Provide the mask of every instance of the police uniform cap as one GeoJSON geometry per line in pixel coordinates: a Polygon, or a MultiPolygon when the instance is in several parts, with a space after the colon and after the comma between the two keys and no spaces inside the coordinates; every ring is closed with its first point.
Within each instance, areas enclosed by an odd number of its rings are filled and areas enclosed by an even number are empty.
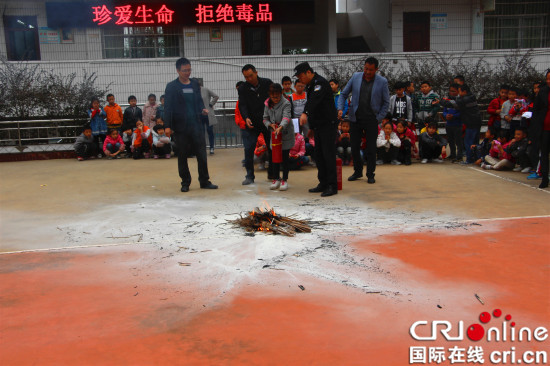
{"type": "Polygon", "coordinates": [[[299,64],[294,68],[294,76],[298,76],[299,74],[307,72],[309,70],[313,72],[313,70],[309,64],[308,62],[304,62],[299,64]]]}

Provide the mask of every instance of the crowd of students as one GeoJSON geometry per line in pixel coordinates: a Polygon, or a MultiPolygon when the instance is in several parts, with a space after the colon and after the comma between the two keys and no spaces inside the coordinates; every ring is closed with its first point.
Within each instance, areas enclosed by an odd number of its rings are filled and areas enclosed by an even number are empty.
{"type": "MultiPolygon", "coordinates": [[[[497,97],[492,100],[487,109],[489,115],[488,128],[481,140],[480,135],[482,120],[476,97],[461,75],[457,75],[450,84],[447,96],[442,98],[433,91],[429,81],[420,82],[420,93],[416,93],[414,83],[407,81],[395,83],[386,116],[378,126],[376,164],[411,165],[415,158],[423,164],[432,162],[441,163],[445,160],[465,165],[476,164],[485,169],[503,170],[508,169],[529,174],[527,179],[542,179],[541,187],[548,186],[548,176],[541,173],[540,162],[548,159],[543,146],[548,129],[545,122],[541,127],[530,122],[536,105],[535,101],[541,88],[550,86],[550,72],[544,81],[534,83],[531,90],[501,84],[497,97]],[[439,122],[444,122],[446,139],[440,133],[439,122]]],[[[75,148],[78,160],[105,156],[111,160],[123,157],[142,158],[170,158],[173,150],[178,148],[165,133],[163,123],[164,95],[157,104],[155,94],[150,94],[143,110],[138,107],[135,95],[128,98],[129,107],[124,110],[116,103],[114,95],[108,94],[106,107],[101,108],[98,98],[92,99],[89,111],[90,122],[76,141],[75,148]]],[[[268,131],[282,136],[282,158],[272,165],[277,176],[282,172],[282,178],[274,179],[270,189],[287,190],[288,172],[313,163],[314,138],[307,124],[299,125],[298,121],[307,102],[306,86],[298,80],[294,82],[286,75],[279,84],[271,84],[264,112],[264,123],[268,131]]],[[[351,100],[344,102],[343,118],[339,121],[336,151],[345,166],[354,163],[350,143],[350,121],[347,116],[351,100]]],[[[261,171],[272,157],[273,140],[260,135],[254,150],[254,162],[261,171]]],[[[330,80],[336,108],[341,94],[338,80],[330,80]]],[[[246,125],[237,105],[235,115],[236,124],[244,130],[246,125]]],[[[207,94],[209,108],[217,101],[217,94],[207,94]]],[[[548,110],[548,101],[542,98],[538,103],[548,110]]],[[[210,153],[213,154],[213,139],[210,137],[210,153]]],[[[237,90],[245,82],[241,81],[236,84],[237,90]]],[[[363,135],[362,151],[366,139],[363,135]]]]}
{"type": "Polygon", "coordinates": [[[107,94],[107,106],[101,108],[98,98],[93,98],[88,113],[91,122],[84,126],[83,132],[77,139],[74,146],[78,161],[105,156],[109,159],[119,159],[123,157],[138,159],[149,158],[152,152],[154,158],[170,158],[174,147],[169,136],[165,135],[163,118],[164,114],[164,95],[160,99],[160,105],[156,100],[156,95],[152,94],[148,95],[148,102],[144,106],[143,110],[137,106],[137,98],[132,95],[128,97],[129,106],[123,112],[121,107],[115,102],[114,94],[107,94]]]}
{"type": "MultiPolygon", "coordinates": [[[[169,135],[164,132],[164,94],[160,98],[160,104],[156,102],[156,94],[150,94],[147,102],[142,109],[137,106],[137,98],[132,95],[128,97],[128,106],[123,112],[121,107],[115,102],[114,94],[107,94],[107,106],[101,108],[99,98],[93,98],[88,111],[89,123],[84,127],[83,132],[77,139],[74,146],[77,157],[80,161],[88,159],[101,158],[105,156],[109,159],[131,158],[135,159],[150,158],[170,158],[177,148],[169,135]]],[[[210,155],[214,154],[214,138],[213,127],[217,122],[212,108],[220,97],[207,88],[201,86],[201,93],[209,112],[209,116],[203,116],[203,120],[210,143],[210,155]]]]}

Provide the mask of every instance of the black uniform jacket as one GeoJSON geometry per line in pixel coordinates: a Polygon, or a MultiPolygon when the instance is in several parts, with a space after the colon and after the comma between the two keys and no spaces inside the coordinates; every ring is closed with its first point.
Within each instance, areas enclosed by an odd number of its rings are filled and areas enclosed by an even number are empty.
{"type": "Polygon", "coordinates": [[[324,78],[316,73],[314,77],[308,85],[306,86],[307,100],[304,111],[308,117],[308,123],[310,128],[314,129],[322,126],[337,122],[337,112],[334,101],[331,87],[328,81],[324,78]]]}

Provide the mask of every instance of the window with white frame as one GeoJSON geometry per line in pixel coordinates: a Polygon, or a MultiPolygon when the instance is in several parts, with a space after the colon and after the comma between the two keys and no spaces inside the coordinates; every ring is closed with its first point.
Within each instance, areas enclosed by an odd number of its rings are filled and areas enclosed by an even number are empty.
{"type": "Polygon", "coordinates": [[[180,44],[182,37],[180,28],[168,27],[124,27],[120,28],[109,28],[103,30],[103,55],[105,59],[118,58],[152,58],[175,57],[181,56],[181,49],[180,44]]]}
{"type": "Polygon", "coordinates": [[[528,1],[514,0],[496,0],[494,11],[485,13],[484,20],[484,49],[530,48],[541,48],[549,46],[550,30],[549,18],[550,10],[550,2],[547,0],[532,0],[528,1]]]}

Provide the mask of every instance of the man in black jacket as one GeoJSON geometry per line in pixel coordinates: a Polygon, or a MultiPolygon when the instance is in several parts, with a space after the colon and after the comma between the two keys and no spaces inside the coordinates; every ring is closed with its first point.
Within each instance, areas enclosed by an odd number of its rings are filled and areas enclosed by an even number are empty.
{"type": "MultiPolygon", "coordinates": [[[[242,184],[247,185],[254,183],[255,176],[253,159],[255,148],[259,133],[263,133],[266,144],[269,147],[271,135],[263,123],[263,114],[266,100],[269,96],[269,86],[273,83],[270,79],[258,77],[257,71],[253,65],[247,64],[242,69],[242,73],[246,81],[238,88],[239,100],[239,110],[243,118],[246,122],[246,128],[241,130],[243,143],[245,152],[245,160],[246,176],[242,184]]],[[[271,168],[271,163],[268,168],[268,179],[272,179],[271,168]]],[[[268,161],[272,161],[269,157],[268,161]]]]}
{"type": "Polygon", "coordinates": [[[294,67],[295,75],[300,81],[306,85],[307,101],[304,111],[300,117],[300,125],[309,124],[310,129],[314,131],[315,148],[314,152],[316,165],[318,170],[318,177],[319,183],[317,187],[308,190],[313,193],[322,192],[321,196],[324,197],[337,194],[336,151],[337,119],[337,113],[333,97],[332,89],[328,81],[313,71],[308,63],[304,62],[294,67]]]}
{"type": "Polygon", "coordinates": [[[188,192],[191,181],[187,158],[191,155],[196,155],[197,159],[200,187],[204,189],[217,189],[218,187],[210,182],[207,165],[206,144],[203,124],[200,117],[209,114],[203,103],[198,82],[190,78],[191,68],[190,60],[181,57],[176,63],[178,78],[167,84],[165,92],[165,109],[164,114],[165,132],[168,136],[173,129],[174,137],[178,150],[178,169],[181,180],[181,192],[188,192]]]}

